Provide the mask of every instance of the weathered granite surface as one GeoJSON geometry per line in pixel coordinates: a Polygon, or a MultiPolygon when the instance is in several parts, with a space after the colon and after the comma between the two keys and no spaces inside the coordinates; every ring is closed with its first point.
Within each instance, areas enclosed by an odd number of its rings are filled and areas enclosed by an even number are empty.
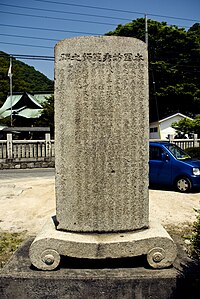
{"type": "Polygon", "coordinates": [[[56,150],[56,190],[57,210],[56,215],[59,222],[58,229],[69,231],[96,232],[129,231],[148,227],[148,119],[148,70],[147,47],[142,41],[133,38],[121,37],[102,37],[81,37],[63,40],[56,45],[55,50],[55,118],[56,138],[55,142],[56,150]]]}
{"type": "Polygon", "coordinates": [[[148,72],[147,47],[143,42],[133,38],[115,37],[82,37],[78,38],[67,39],[58,43],[55,48],[55,91],[56,165],[56,216],[47,222],[45,226],[32,243],[29,251],[32,264],[39,269],[46,270],[53,270],[59,267],[62,256],[92,259],[99,259],[132,257],[145,255],[150,266],[154,268],[164,268],[172,265],[177,255],[176,247],[172,239],[160,224],[155,223],[154,218],[149,222],[148,183],[148,72]]]}
{"type": "Polygon", "coordinates": [[[120,258],[141,256],[145,256],[150,266],[157,269],[170,267],[175,259],[177,254],[176,247],[172,239],[163,227],[158,223],[151,221],[150,222],[149,228],[138,232],[138,231],[119,233],[105,233],[101,234],[93,233],[76,233],[57,230],[55,216],[50,221],[46,223],[31,245],[30,250],[30,257],[33,265],[39,269],[48,270],[53,270],[59,267],[61,256],[104,260],[108,258],[120,258]]]}

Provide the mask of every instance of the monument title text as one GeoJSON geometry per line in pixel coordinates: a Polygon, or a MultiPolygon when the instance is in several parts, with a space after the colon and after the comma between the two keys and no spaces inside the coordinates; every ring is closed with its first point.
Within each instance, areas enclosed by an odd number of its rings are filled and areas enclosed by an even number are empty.
{"type": "Polygon", "coordinates": [[[113,53],[115,54],[107,53],[103,53],[97,52],[99,53],[84,53],[80,54],[74,53],[73,54],[69,53],[62,53],[60,56],[59,61],[64,61],[62,60],[69,61],[77,61],[81,62],[85,61],[94,62],[105,62],[107,61],[112,62],[110,61],[119,62],[127,62],[144,60],[142,55],[139,53],[136,54],[132,53],[113,53]]]}

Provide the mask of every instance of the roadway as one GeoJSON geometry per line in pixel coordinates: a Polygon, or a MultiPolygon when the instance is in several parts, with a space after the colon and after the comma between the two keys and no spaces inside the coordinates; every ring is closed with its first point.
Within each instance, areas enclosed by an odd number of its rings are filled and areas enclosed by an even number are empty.
{"type": "MultiPolygon", "coordinates": [[[[7,231],[27,231],[27,233],[33,235],[37,233],[45,223],[46,219],[52,215],[55,215],[56,205],[54,168],[35,168],[33,169],[18,169],[0,170],[0,230],[7,231]]],[[[150,212],[150,218],[155,219],[166,227],[179,227],[181,232],[188,224],[191,228],[193,221],[196,221],[196,214],[194,209],[199,209],[200,193],[190,193],[186,194],[165,190],[153,190],[149,190],[150,212]]]]}
{"type": "Polygon", "coordinates": [[[55,174],[55,169],[53,168],[35,168],[31,169],[27,168],[28,169],[4,169],[0,170],[0,181],[3,180],[7,180],[12,179],[10,180],[16,179],[31,178],[29,179],[36,178],[54,178],[55,174]]]}

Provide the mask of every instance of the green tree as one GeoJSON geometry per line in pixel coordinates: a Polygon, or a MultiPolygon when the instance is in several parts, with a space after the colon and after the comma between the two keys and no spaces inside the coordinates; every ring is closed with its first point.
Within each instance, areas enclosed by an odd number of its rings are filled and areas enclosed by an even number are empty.
{"type": "MultiPolygon", "coordinates": [[[[149,76],[150,98],[150,120],[156,120],[178,111],[193,117],[200,112],[200,83],[199,79],[200,63],[200,24],[195,24],[187,31],[183,28],[179,28],[173,25],[169,26],[166,22],[159,22],[152,20],[148,20],[148,39],[149,43],[148,47],[149,55],[149,76]]],[[[118,25],[115,30],[106,34],[107,35],[125,36],[138,38],[144,41],[145,37],[144,31],[145,25],[145,20],[141,18],[124,25],[118,25]]]]}
{"type": "Polygon", "coordinates": [[[51,134],[53,138],[54,134],[54,96],[50,96],[52,97],[48,98],[46,102],[44,102],[43,106],[43,110],[40,117],[39,118],[35,123],[35,125],[40,126],[50,126],[51,134]]]}
{"type": "Polygon", "coordinates": [[[184,135],[190,133],[194,132],[193,131],[193,121],[189,119],[185,118],[177,122],[172,123],[172,129],[173,127],[176,131],[176,132],[184,135]]]}
{"type": "MultiPolygon", "coordinates": [[[[12,60],[13,86],[13,93],[19,92],[23,93],[25,91],[30,92],[44,91],[53,92],[53,81],[49,79],[43,74],[35,70],[34,67],[28,65],[14,58],[12,60]]],[[[10,61],[10,56],[4,52],[0,51],[0,108],[5,101],[10,91],[8,72],[10,61]]]]}
{"type": "Polygon", "coordinates": [[[200,135],[200,116],[198,116],[193,119],[195,120],[191,120],[186,118],[180,120],[180,121],[172,123],[172,127],[177,131],[177,133],[185,134],[194,133],[200,135]]]}
{"type": "Polygon", "coordinates": [[[193,127],[194,133],[198,134],[199,137],[200,135],[200,116],[199,116],[195,117],[195,118],[193,122],[193,127]]]}

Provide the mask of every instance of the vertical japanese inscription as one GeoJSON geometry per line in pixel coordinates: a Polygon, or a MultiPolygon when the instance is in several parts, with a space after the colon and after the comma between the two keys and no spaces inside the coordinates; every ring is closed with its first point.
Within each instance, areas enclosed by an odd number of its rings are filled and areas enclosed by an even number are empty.
{"type": "MultiPolygon", "coordinates": [[[[114,48],[109,43],[105,46],[97,45],[92,49],[98,48],[98,51],[86,51],[81,47],[74,46],[69,52],[67,47],[60,50],[56,60],[57,70],[62,66],[65,70],[63,89],[63,105],[72,112],[65,115],[64,109],[59,102],[57,111],[62,111],[67,127],[71,127],[71,132],[66,133],[68,141],[66,148],[59,139],[64,137],[59,133],[58,143],[63,162],[66,158],[68,166],[63,165],[63,170],[59,169],[61,173],[57,175],[59,181],[66,185],[65,190],[62,194],[66,209],[65,216],[63,210],[57,208],[57,215],[61,229],[79,231],[109,231],[132,230],[148,226],[147,212],[148,208],[143,209],[144,205],[140,198],[142,196],[147,203],[147,193],[142,186],[147,185],[144,181],[147,177],[147,162],[140,166],[140,157],[147,156],[146,145],[146,140],[141,142],[141,137],[147,135],[140,122],[147,119],[147,94],[143,86],[146,79],[142,70],[146,65],[143,49],[131,47],[127,51],[123,43],[118,47],[118,43],[114,48]],[[140,217],[138,210],[145,217],[140,217]]],[[[57,200],[61,201],[57,195],[57,200]]]]}

